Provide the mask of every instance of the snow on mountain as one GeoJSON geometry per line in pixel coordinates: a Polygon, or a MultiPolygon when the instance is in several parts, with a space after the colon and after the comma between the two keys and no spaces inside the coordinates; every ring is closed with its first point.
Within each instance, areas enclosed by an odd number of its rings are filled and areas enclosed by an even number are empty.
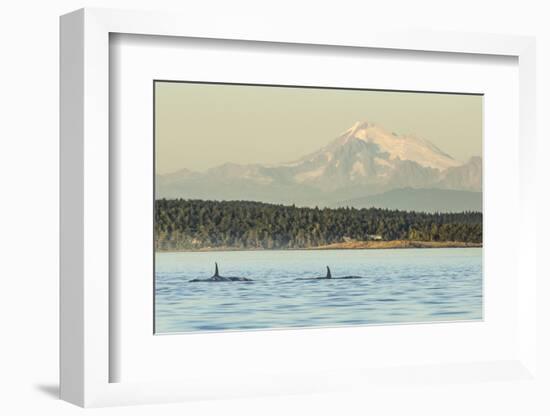
{"type": "Polygon", "coordinates": [[[353,138],[360,139],[368,143],[372,143],[378,146],[380,151],[388,154],[390,160],[408,160],[413,161],[424,167],[429,167],[441,170],[460,165],[460,163],[428,141],[411,135],[402,136],[387,131],[383,128],[373,123],[365,122],[356,122],[353,126],[344,133],[341,137],[336,140],[337,143],[344,143],[353,138]]]}
{"type": "Polygon", "coordinates": [[[357,122],[351,128],[319,150],[290,163],[271,165],[241,165],[229,163],[210,169],[203,173],[185,171],[169,175],[158,175],[157,180],[158,197],[209,198],[210,193],[215,193],[219,199],[251,199],[269,202],[294,203],[301,205],[329,204],[336,201],[349,200],[401,188],[431,188],[457,190],[481,191],[481,158],[473,158],[464,165],[428,141],[411,135],[397,135],[371,122],[357,122]]]}
{"type": "Polygon", "coordinates": [[[447,169],[459,167],[461,163],[442,151],[427,140],[408,135],[402,136],[389,132],[374,123],[364,122],[357,122],[353,126],[323,148],[296,161],[279,166],[293,172],[295,182],[331,191],[345,187],[352,187],[360,185],[374,187],[373,192],[389,187],[406,186],[421,187],[431,185],[441,179],[441,173],[447,169]]]}
{"type": "Polygon", "coordinates": [[[292,163],[285,165],[289,167],[300,168],[310,167],[310,171],[300,172],[297,177],[298,181],[319,179],[323,174],[344,169],[349,170],[349,180],[358,180],[362,177],[369,177],[388,178],[402,160],[414,162],[423,168],[429,168],[441,171],[453,167],[459,167],[461,163],[439,149],[429,141],[409,135],[401,136],[387,131],[374,123],[364,122],[356,122],[353,126],[325,147],[292,163]]]}

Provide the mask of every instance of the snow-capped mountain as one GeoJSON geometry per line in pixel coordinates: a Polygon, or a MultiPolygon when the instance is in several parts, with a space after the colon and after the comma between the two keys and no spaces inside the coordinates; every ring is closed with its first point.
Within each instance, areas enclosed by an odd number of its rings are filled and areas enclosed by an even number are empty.
{"type": "Polygon", "coordinates": [[[330,148],[336,148],[354,140],[359,140],[363,142],[377,146],[378,150],[382,153],[387,155],[389,160],[409,160],[417,163],[424,167],[429,167],[441,170],[460,165],[460,163],[428,141],[414,136],[400,136],[395,133],[390,133],[380,126],[373,123],[363,122],[356,122],[351,128],[329,145],[330,148]]]}
{"type": "Polygon", "coordinates": [[[274,165],[240,165],[228,163],[200,173],[184,170],[171,174],[157,176],[157,197],[172,197],[211,199],[246,199],[280,203],[294,203],[298,205],[327,205],[401,188],[432,188],[452,190],[481,191],[481,158],[475,157],[464,164],[456,160],[428,141],[414,136],[393,134],[377,124],[366,122],[358,122],[320,150],[292,162],[274,165]]]}

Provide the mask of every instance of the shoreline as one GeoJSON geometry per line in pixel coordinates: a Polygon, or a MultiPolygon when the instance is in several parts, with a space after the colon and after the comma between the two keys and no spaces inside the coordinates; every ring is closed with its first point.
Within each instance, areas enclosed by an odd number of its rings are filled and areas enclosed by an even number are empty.
{"type": "Polygon", "coordinates": [[[450,248],[482,248],[484,244],[480,243],[459,242],[451,241],[428,241],[406,240],[401,240],[381,241],[373,240],[371,241],[356,241],[337,243],[321,246],[302,248],[269,249],[259,248],[255,248],[243,249],[231,247],[219,247],[195,249],[169,250],[161,250],[155,249],[155,253],[201,252],[239,251],[288,251],[292,250],[297,251],[330,250],[355,250],[359,249],[363,250],[382,249],[403,249],[450,248]]]}

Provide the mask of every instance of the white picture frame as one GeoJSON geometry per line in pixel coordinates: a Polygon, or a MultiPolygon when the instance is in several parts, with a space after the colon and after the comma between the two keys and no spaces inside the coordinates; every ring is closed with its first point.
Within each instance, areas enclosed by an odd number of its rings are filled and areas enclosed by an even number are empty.
{"type": "MultiPolygon", "coordinates": [[[[233,374],[224,374],[218,382],[196,376],[176,381],[113,382],[111,367],[119,358],[110,345],[117,329],[110,325],[112,311],[116,308],[110,295],[115,289],[109,279],[115,260],[110,257],[110,228],[112,224],[110,201],[110,173],[116,168],[110,154],[109,98],[110,94],[109,59],[109,36],[114,33],[178,37],[232,40],[341,47],[374,48],[460,54],[501,55],[518,58],[519,71],[519,190],[518,195],[520,236],[514,248],[517,258],[517,273],[521,272],[517,295],[517,349],[504,360],[462,363],[444,362],[438,365],[418,363],[413,378],[424,380],[433,379],[435,375],[474,382],[481,381],[474,374],[495,372],[507,378],[520,380],[536,376],[536,301],[535,234],[536,226],[534,190],[535,155],[532,144],[535,140],[535,42],[533,38],[501,35],[451,33],[358,31],[347,33],[306,32],[251,22],[234,27],[230,21],[210,27],[186,15],[95,9],[83,9],[61,17],[61,321],[60,358],[61,398],[81,406],[98,406],[190,400],[198,398],[231,397],[271,394],[330,391],[345,386],[344,377],[360,385],[403,381],[411,378],[411,369],[381,368],[364,373],[347,369],[333,370],[337,376],[320,380],[316,373],[284,374],[236,383],[227,388],[233,374]]],[[[329,330],[320,330],[305,337],[321,337],[329,330]]]]}

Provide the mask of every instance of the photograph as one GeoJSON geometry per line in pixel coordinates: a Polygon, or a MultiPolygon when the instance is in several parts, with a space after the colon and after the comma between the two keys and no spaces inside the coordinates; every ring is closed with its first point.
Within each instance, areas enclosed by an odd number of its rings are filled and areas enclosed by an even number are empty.
{"type": "Polygon", "coordinates": [[[483,321],[483,95],[445,92],[401,91],[309,86],[242,84],[163,80],[153,81],[154,152],[154,334],[287,329],[471,321],[483,321]]]}

